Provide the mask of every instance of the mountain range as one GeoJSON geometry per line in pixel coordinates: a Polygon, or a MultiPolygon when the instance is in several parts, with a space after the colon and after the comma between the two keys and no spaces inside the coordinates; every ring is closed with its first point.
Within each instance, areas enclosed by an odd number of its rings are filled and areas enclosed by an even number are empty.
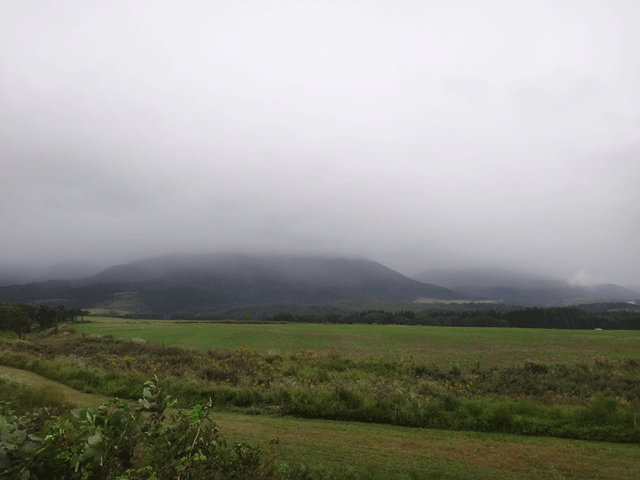
{"type": "Polygon", "coordinates": [[[457,292],[409,278],[372,260],[334,257],[306,256],[256,256],[237,254],[216,254],[212,255],[176,255],[152,258],[110,267],[94,276],[74,281],[52,281],[0,287],[0,301],[26,301],[32,303],[64,303],[74,306],[132,311],[136,313],[189,313],[218,310],[232,304],[265,304],[277,302],[301,302],[313,304],[344,300],[385,301],[412,301],[419,298],[450,299],[463,298],[457,292]]]}
{"type": "Polygon", "coordinates": [[[416,280],[432,283],[452,289],[463,295],[470,297],[497,300],[510,304],[526,306],[555,306],[602,302],[633,301],[640,299],[640,287],[634,286],[625,287],[613,284],[603,284],[581,285],[551,277],[498,269],[482,268],[474,269],[450,269],[428,270],[414,276],[416,280]]]}
{"type": "Polygon", "coordinates": [[[613,285],[579,286],[554,278],[494,269],[428,270],[410,278],[375,261],[359,258],[307,256],[224,254],[174,255],[150,258],[110,267],[95,275],[73,280],[52,280],[0,287],[0,302],[24,302],[34,304],[59,304],[88,309],[97,313],[162,314],[224,314],[231,311],[246,311],[248,305],[255,305],[258,311],[267,311],[267,305],[314,305],[347,302],[370,305],[382,302],[404,304],[403,308],[410,309],[416,300],[422,299],[470,301],[484,299],[520,306],[545,306],[618,301],[634,301],[640,299],[640,288],[630,288],[613,285]]]}

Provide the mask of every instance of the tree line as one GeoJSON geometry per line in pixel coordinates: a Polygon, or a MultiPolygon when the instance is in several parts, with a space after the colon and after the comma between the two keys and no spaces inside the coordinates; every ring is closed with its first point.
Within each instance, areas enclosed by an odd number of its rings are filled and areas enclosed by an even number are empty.
{"type": "Polygon", "coordinates": [[[589,311],[576,307],[533,307],[512,309],[504,311],[494,310],[471,310],[465,311],[435,310],[419,312],[407,311],[390,312],[383,310],[369,310],[341,315],[334,313],[324,315],[280,313],[269,316],[264,320],[276,322],[353,324],[380,324],[442,326],[535,328],[552,329],[595,329],[600,328],[610,330],[640,330],[640,311],[611,310],[607,311],[589,311]]]}
{"type": "MultiPolygon", "coordinates": [[[[441,310],[437,309],[418,312],[407,310],[394,311],[376,310],[366,310],[348,313],[326,312],[307,312],[301,313],[281,312],[250,319],[272,322],[311,323],[404,325],[480,327],[494,327],[567,329],[640,330],[640,308],[631,309],[622,304],[595,304],[576,307],[543,307],[458,310],[441,310]]],[[[55,328],[59,323],[75,322],[89,313],[85,310],[58,306],[16,304],[0,304],[0,331],[14,332],[21,338],[34,329],[55,328]]],[[[215,315],[184,314],[171,316],[170,319],[197,320],[224,320],[225,318],[215,315]]],[[[139,315],[127,315],[128,318],[158,319],[159,314],[141,314],[139,315]]]]}
{"type": "Polygon", "coordinates": [[[8,304],[4,304],[0,303],[0,331],[14,332],[20,338],[24,338],[25,335],[34,329],[38,328],[43,329],[52,328],[56,328],[59,324],[77,321],[78,317],[83,318],[88,312],[79,308],[68,308],[64,306],[50,306],[44,305],[34,306],[22,303],[8,304]]]}

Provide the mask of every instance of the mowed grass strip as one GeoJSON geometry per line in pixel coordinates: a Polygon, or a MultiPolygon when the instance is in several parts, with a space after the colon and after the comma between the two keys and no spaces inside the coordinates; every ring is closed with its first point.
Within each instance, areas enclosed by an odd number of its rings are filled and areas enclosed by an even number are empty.
{"type": "MultiPolygon", "coordinates": [[[[615,444],[505,435],[404,428],[391,426],[354,423],[251,416],[236,413],[218,412],[213,417],[229,440],[267,445],[271,439],[278,439],[278,462],[290,465],[305,464],[322,470],[337,472],[349,469],[356,477],[407,479],[425,478],[506,479],[605,479],[634,480],[640,477],[640,456],[637,445],[615,444]]],[[[96,405],[104,402],[104,397],[84,394],[33,373],[8,367],[0,367],[0,377],[36,389],[43,389],[75,405],[96,405]]]]}
{"type": "Polygon", "coordinates": [[[435,358],[440,362],[479,361],[483,364],[511,365],[529,361],[570,363],[591,361],[595,357],[640,358],[640,331],[603,331],[460,327],[444,327],[376,325],[290,324],[274,324],[131,320],[102,317],[92,317],[91,323],[74,325],[76,331],[87,334],[110,335],[127,340],[138,338],[166,345],[202,349],[233,350],[246,347],[262,352],[276,351],[283,354],[296,352],[300,349],[333,353],[343,356],[401,358],[411,353],[416,362],[425,362],[435,358]]]}
{"type": "Polygon", "coordinates": [[[280,461],[294,464],[301,461],[309,464],[324,465],[331,469],[356,466],[363,471],[376,472],[381,478],[552,479],[637,479],[640,475],[638,446],[507,435],[417,429],[380,425],[282,418],[249,417],[243,415],[222,413],[215,417],[223,432],[229,436],[242,441],[257,441],[263,444],[276,437],[280,440],[280,461]]]}

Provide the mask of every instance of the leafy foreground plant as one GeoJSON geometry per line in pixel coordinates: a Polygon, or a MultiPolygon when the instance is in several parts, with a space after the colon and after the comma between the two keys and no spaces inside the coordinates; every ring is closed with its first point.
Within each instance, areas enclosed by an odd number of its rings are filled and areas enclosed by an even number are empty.
{"type": "Polygon", "coordinates": [[[205,407],[197,405],[187,412],[177,412],[168,416],[164,414],[178,402],[167,397],[161,398],[158,378],[154,376],[152,380],[145,383],[142,397],[132,407],[115,398],[98,407],[74,410],[71,418],[51,417],[48,409],[39,409],[18,417],[7,403],[0,404],[0,479],[40,480],[75,479],[153,480],[174,479],[261,479],[272,475],[273,451],[267,458],[259,448],[244,444],[228,444],[211,418],[211,402],[205,407]]]}

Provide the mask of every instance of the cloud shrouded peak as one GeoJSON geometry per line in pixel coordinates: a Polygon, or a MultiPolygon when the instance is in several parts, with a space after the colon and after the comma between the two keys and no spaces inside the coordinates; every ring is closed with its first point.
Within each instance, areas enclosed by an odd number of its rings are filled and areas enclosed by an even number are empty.
{"type": "Polygon", "coordinates": [[[639,283],[640,256],[635,255],[640,234],[640,113],[639,32],[633,20],[640,17],[640,5],[627,1],[530,3],[425,2],[251,2],[219,4],[208,2],[67,2],[63,5],[11,0],[0,5],[0,221],[0,263],[37,266],[68,262],[108,265],[168,252],[234,251],[363,255],[407,273],[450,266],[483,265],[524,268],[569,279],[581,270],[607,282],[639,283]]]}

